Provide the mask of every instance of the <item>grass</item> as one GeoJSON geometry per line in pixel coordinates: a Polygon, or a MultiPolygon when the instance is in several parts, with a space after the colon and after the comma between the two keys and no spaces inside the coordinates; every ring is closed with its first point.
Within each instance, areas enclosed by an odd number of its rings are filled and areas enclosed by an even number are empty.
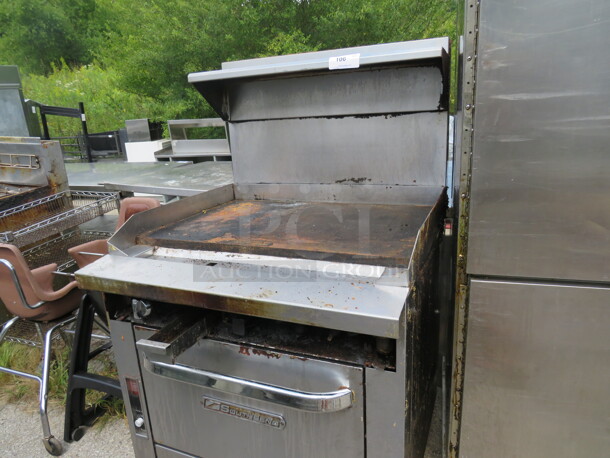
{"type": "MultiPolygon", "coordinates": [[[[68,382],[70,350],[63,342],[54,342],[54,355],[50,367],[48,398],[50,406],[65,407],[68,382]]],[[[0,347],[0,365],[13,369],[40,375],[42,366],[41,361],[41,349],[27,346],[9,341],[5,341],[0,347]]],[[[36,381],[0,372],[0,398],[8,402],[23,402],[37,409],[38,401],[39,385],[36,381]]],[[[103,400],[104,394],[88,389],[86,396],[87,406],[100,405],[105,408],[105,414],[96,420],[96,426],[102,428],[111,420],[117,418],[125,418],[125,413],[123,401],[119,399],[103,400]]],[[[90,370],[102,375],[116,378],[117,374],[114,362],[109,352],[104,352],[90,362],[90,370]]]]}

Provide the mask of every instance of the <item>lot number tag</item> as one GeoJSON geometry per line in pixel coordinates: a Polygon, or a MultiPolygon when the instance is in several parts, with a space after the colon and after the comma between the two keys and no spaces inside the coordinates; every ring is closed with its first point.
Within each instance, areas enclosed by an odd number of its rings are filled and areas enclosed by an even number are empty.
{"type": "Polygon", "coordinates": [[[353,54],[333,57],[329,58],[329,70],[344,69],[355,68],[359,68],[360,64],[360,53],[353,54]]]}

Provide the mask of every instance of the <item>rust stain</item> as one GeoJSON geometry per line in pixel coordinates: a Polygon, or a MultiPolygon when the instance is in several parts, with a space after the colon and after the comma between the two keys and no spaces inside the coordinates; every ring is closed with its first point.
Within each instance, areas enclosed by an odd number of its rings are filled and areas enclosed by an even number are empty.
{"type": "Polygon", "coordinates": [[[240,354],[248,356],[251,356],[249,348],[244,346],[240,346],[239,353],[240,354]]]}
{"type": "Polygon", "coordinates": [[[308,359],[304,357],[300,357],[295,355],[290,355],[289,358],[292,359],[296,359],[302,361],[307,361],[308,359]]]}
{"type": "Polygon", "coordinates": [[[266,289],[265,289],[260,292],[251,296],[253,298],[267,298],[273,296],[277,291],[274,292],[274,291],[266,289]]]}
{"type": "Polygon", "coordinates": [[[415,241],[419,221],[424,222],[430,208],[426,206],[404,205],[284,202],[262,200],[264,201],[233,201],[208,209],[204,214],[200,211],[188,218],[148,232],[138,237],[138,243],[175,248],[184,248],[307,258],[343,262],[353,262],[389,266],[402,266],[406,264],[415,241]],[[367,234],[360,234],[363,218],[367,220],[367,234]]]}
{"type": "Polygon", "coordinates": [[[353,178],[348,178],[337,180],[335,182],[336,184],[347,183],[352,183],[359,184],[368,181],[373,181],[369,178],[363,177],[355,178],[351,177],[353,178]]]}
{"type": "Polygon", "coordinates": [[[269,359],[280,359],[281,355],[277,353],[270,352],[263,350],[256,349],[252,349],[252,353],[255,355],[260,356],[264,356],[269,359]]]}

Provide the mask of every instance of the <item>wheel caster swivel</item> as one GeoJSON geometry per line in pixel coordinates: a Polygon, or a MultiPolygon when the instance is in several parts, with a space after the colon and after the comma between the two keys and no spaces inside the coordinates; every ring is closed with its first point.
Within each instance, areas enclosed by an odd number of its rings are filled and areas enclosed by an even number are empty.
{"type": "Polygon", "coordinates": [[[81,426],[77,428],[72,432],[71,437],[72,441],[79,441],[84,435],[87,429],[87,427],[83,426],[81,426]]]}
{"type": "Polygon", "coordinates": [[[51,435],[47,438],[43,439],[43,444],[48,453],[54,456],[60,456],[63,452],[63,445],[58,439],[51,435]]]}

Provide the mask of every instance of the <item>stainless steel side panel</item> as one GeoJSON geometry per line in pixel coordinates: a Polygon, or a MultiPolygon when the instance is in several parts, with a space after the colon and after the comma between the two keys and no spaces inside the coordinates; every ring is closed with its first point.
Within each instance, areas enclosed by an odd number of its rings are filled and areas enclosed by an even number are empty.
{"type": "Polygon", "coordinates": [[[130,322],[124,321],[111,320],[110,324],[113,347],[113,351],[119,375],[119,379],[121,384],[121,389],[126,406],[127,421],[129,426],[135,455],[140,458],[155,456],[153,440],[147,409],[145,393],[141,391],[141,398],[146,431],[145,435],[136,433],[134,426],[135,418],[129,406],[129,395],[125,380],[126,377],[139,381],[141,387],[141,377],[137,353],[135,343],[134,331],[130,322]]]}
{"type": "Polygon", "coordinates": [[[603,0],[584,2],[561,0],[550,2],[534,2],[527,0],[487,0],[480,3],[480,27],[477,60],[473,169],[468,262],[469,273],[491,275],[599,281],[610,282],[610,155],[607,150],[610,140],[610,60],[608,56],[610,3],[603,0]]]}
{"type": "Polygon", "coordinates": [[[150,247],[142,246],[136,246],[136,237],[147,230],[187,217],[194,213],[234,199],[234,189],[232,184],[227,184],[180,200],[169,205],[164,205],[147,211],[133,214],[109,240],[109,246],[111,254],[127,256],[137,254],[129,251],[130,248],[143,251],[147,251],[150,247]]]}
{"type": "Polygon", "coordinates": [[[204,339],[177,358],[177,363],[245,379],[308,392],[322,392],[348,388],[353,391],[353,406],[337,412],[313,413],[228,393],[209,387],[174,381],[143,370],[144,383],[148,399],[155,399],[148,406],[156,442],[180,451],[212,458],[241,457],[292,457],[296,458],[343,457],[364,457],[363,368],[332,363],[204,339]],[[284,418],[284,427],[273,427],[251,419],[240,418],[236,415],[208,408],[204,397],[228,406],[236,406],[240,414],[259,413],[284,418]]]}
{"type": "Polygon", "coordinates": [[[396,116],[389,115],[363,118],[351,117],[333,119],[317,118],[262,121],[257,122],[229,123],[235,182],[239,184],[261,183],[405,185],[418,186],[445,186],[448,112],[430,112],[396,116]]]}
{"type": "Polygon", "coordinates": [[[471,286],[460,453],[460,457],[606,457],[610,448],[610,288],[472,280],[471,286]]]}

